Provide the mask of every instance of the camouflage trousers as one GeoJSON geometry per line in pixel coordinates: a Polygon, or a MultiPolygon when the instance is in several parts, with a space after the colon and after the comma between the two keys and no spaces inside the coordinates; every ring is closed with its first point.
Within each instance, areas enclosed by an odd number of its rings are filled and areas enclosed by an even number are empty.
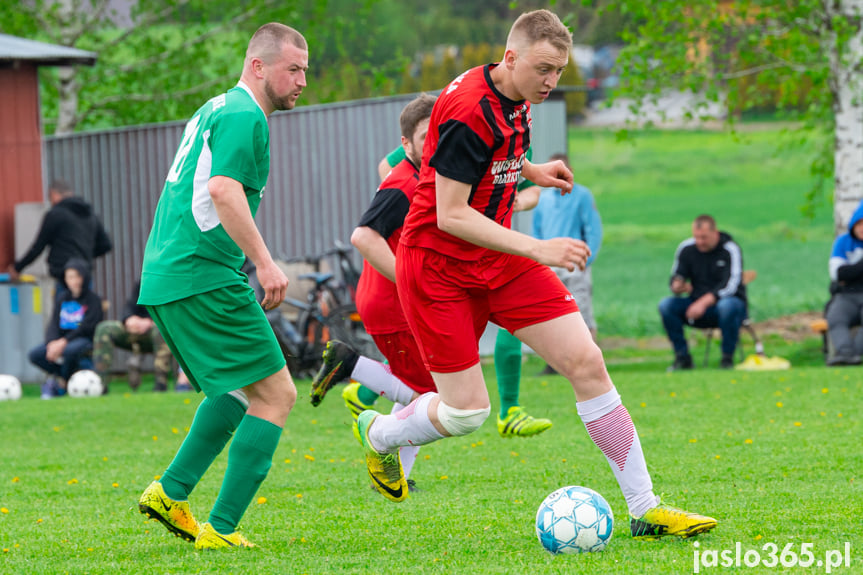
{"type": "Polygon", "coordinates": [[[173,356],[168,346],[155,326],[145,334],[130,334],[121,322],[113,320],[100,322],[95,330],[94,341],[93,358],[95,369],[105,383],[109,382],[109,373],[113,364],[114,352],[115,348],[127,350],[133,353],[127,364],[130,388],[137,389],[141,380],[141,355],[147,353],[154,353],[155,390],[160,391],[166,389],[168,379],[172,371],[173,356]]]}

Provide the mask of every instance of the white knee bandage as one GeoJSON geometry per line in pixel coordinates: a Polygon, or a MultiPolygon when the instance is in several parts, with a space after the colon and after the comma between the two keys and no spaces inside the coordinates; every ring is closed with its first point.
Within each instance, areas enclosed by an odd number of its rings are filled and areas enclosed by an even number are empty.
{"type": "Polygon", "coordinates": [[[461,436],[466,435],[478,429],[487,418],[490,412],[490,406],[483,409],[466,410],[454,408],[441,401],[438,406],[437,415],[442,426],[453,436],[461,436]]]}

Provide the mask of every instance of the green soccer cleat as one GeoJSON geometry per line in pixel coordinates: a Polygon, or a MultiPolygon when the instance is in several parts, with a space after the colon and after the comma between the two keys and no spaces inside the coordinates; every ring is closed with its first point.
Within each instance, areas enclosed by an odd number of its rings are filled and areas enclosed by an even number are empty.
{"type": "Polygon", "coordinates": [[[713,518],[691,513],[661,503],[644,513],[640,518],[630,517],[631,534],[635,539],[646,540],[658,539],[665,536],[678,536],[684,538],[688,538],[698,534],[707,532],[716,527],[718,521],[713,518]]]}
{"type": "Polygon", "coordinates": [[[323,400],[329,390],[338,383],[349,378],[355,366],[359,356],[350,346],[337,340],[329,340],[323,352],[323,362],[312,382],[311,391],[311,402],[313,406],[319,405],[323,400]]]}
{"type": "Polygon", "coordinates": [[[364,411],[371,409],[373,405],[362,402],[359,398],[358,391],[362,387],[360,383],[356,382],[352,382],[346,386],[342,393],[342,397],[354,420],[356,422],[360,414],[364,411]]]}
{"type": "Polygon", "coordinates": [[[159,520],[172,534],[194,543],[202,527],[192,514],[188,501],[175,501],[166,495],[160,482],[154,480],[146,489],[140,497],[138,506],[141,513],[152,519],[159,520]]]}
{"type": "Polygon", "coordinates": [[[407,498],[409,490],[397,449],[394,453],[380,453],[372,447],[368,435],[368,430],[374,420],[380,414],[373,410],[365,410],[358,416],[357,427],[365,453],[368,472],[375,488],[379,492],[386,498],[395,502],[400,502],[407,498]]]}
{"type": "Polygon", "coordinates": [[[202,524],[200,532],[195,542],[195,548],[199,550],[209,550],[239,547],[251,548],[256,546],[238,532],[227,535],[223,535],[218,533],[209,522],[202,524]]]}
{"type": "Polygon", "coordinates": [[[535,418],[527,414],[521,406],[514,406],[509,408],[506,418],[502,419],[498,416],[497,423],[498,431],[502,438],[521,437],[527,437],[539,434],[551,428],[553,424],[549,419],[535,418]]]}

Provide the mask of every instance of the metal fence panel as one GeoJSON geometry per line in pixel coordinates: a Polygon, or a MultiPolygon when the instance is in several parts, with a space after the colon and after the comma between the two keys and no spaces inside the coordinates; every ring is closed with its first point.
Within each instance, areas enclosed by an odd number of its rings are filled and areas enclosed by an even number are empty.
{"type": "MultiPolygon", "coordinates": [[[[399,113],[413,95],[398,96],[307,107],[274,114],[269,120],[271,135],[271,173],[256,223],[274,256],[288,257],[320,253],[333,246],[336,239],[347,243],[352,231],[380,183],[376,168],[381,158],[399,144],[399,113]]],[[[92,204],[112,237],[115,249],[95,265],[94,284],[97,292],[112,303],[109,316],[116,317],[140,272],[145,246],[158,198],[183,130],[184,121],[45,138],[46,179],[61,178],[68,180],[79,194],[92,204]]],[[[534,136],[534,161],[544,161],[550,154],[567,149],[564,101],[552,101],[533,108],[534,136]]],[[[515,226],[522,231],[529,230],[529,219],[518,217],[515,226]]]]}

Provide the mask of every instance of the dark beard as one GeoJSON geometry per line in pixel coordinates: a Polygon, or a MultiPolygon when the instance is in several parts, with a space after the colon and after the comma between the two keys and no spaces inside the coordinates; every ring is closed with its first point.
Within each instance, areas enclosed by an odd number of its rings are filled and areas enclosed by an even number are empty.
{"type": "Polygon", "coordinates": [[[291,110],[295,105],[290,101],[290,96],[280,97],[273,91],[269,83],[265,81],[264,86],[265,93],[276,111],[283,110],[291,110]]]}

